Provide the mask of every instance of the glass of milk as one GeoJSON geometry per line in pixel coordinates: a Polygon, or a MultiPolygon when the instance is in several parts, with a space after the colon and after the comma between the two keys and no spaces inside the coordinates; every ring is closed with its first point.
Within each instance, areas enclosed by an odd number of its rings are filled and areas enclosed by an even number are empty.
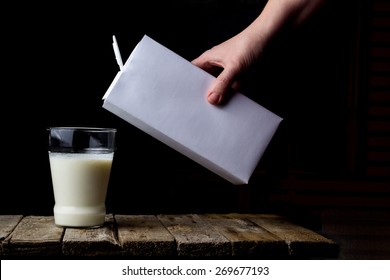
{"type": "Polygon", "coordinates": [[[48,149],[51,174],[55,200],[54,211],[54,219],[56,225],[66,227],[99,227],[103,225],[105,221],[106,210],[105,203],[116,143],[115,144],[116,129],[112,128],[80,127],[48,127],[49,136],[48,149]]]}

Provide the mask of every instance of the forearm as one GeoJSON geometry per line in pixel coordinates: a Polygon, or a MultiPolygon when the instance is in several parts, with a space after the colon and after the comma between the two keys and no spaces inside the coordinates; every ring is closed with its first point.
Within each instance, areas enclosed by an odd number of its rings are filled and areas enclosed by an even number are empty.
{"type": "Polygon", "coordinates": [[[261,55],[264,49],[275,35],[283,28],[287,25],[299,25],[309,17],[325,0],[268,0],[264,8],[258,17],[246,28],[242,32],[204,52],[202,55],[192,61],[197,66],[213,74],[219,72],[216,80],[208,95],[208,101],[212,104],[221,104],[230,92],[238,90],[240,77],[245,71],[253,65],[261,55]]]}
{"type": "Polygon", "coordinates": [[[269,0],[260,14],[248,27],[241,32],[244,37],[249,41],[247,42],[263,49],[268,42],[283,28],[287,25],[297,26],[304,22],[325,0],[269,0]]]}

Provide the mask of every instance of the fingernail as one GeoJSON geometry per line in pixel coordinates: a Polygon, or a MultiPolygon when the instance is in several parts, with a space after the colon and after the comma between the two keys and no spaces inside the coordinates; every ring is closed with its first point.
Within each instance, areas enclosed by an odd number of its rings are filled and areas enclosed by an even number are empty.
{"type": "Polygon", "coordinates": [[[212,104],[219,104],[221,99],[221,96],[215,93],[211,93],[208,97],[208,102],[212,104]]]}

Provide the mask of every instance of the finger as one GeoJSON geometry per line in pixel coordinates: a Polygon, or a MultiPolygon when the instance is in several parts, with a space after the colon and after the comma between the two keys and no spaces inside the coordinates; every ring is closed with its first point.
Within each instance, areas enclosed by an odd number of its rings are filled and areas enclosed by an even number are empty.
{"type": "Polygon", "coordinates": [[[234,73],[230,72],[225,69],[221,73],[216,79],[210,92],[209,93],[207,98],[208,102],[214,105],[218,105],[221,104],[226,101],[229,95],[232,91],[232,86],[234,82],[234,73]]]}
{"type": "Polygon", "coordinates": [[[191,63],[199,67],[201,67],[203,63],[202,60],[201,56],[200,56],[196,58],[191,61],[191,63]]]}
{"type": "Polygon", "coordinates": [[[211,62],[208,60],[203,56],[203,55],[199,57],[190,62],[198,67],[215,76],[217,76],[221,71],[221,69],[222,67],[216,64],[211,62]]]}
{"type": "Polygon", "coordinates": [[[203,54],[192,60],[191,63],[203,69],[210,68],[212,66],[209,62],[209,61],[206,56],[204,52],[203,54]]]}

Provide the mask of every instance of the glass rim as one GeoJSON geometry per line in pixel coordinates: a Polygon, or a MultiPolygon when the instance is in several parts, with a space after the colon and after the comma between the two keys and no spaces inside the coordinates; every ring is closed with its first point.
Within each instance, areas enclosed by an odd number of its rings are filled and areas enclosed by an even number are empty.
{"type": "Polygon", "coordinates": [[[63,130],[76,131],[95,132],[117,132],[117,130],[116,128],[106,127],[99,127],[77,126],[51,126],[53,127],[49,127],[46,129],[50,131],[53,130],[63,130]]]}

